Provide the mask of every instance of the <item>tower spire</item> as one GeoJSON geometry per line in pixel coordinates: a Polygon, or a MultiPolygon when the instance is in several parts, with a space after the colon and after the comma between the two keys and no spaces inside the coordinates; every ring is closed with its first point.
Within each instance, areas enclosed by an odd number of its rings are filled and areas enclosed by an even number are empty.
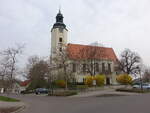
{"type": "Polygon", "coordinates": [[[59,11],[56,16],[56,21],[54,25],[53,24],[53,28],[57,28],[55,27],[59,28],[62,27],[60,28],[65,28],[66,30],[66,26],[63,22],[63,18],[64,18],[62,13],[61,12],[61,7],[59,7],[59,11]]]}
{"type": "Polygon", "coordinates": [[[61,5],[59,5],[59,13],[61,13],[61,5]]]}

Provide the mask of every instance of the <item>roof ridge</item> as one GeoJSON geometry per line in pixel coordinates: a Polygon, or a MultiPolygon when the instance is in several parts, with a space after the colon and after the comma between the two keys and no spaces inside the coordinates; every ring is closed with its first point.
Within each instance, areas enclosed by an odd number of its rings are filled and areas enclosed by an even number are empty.
{"type": "Polygon", "coordinates": [[[79,44],[68,43],[68,45],[76,45],[83,46],[96,47],[102,48],[113,49],[112,47],[107,47],[95,46],[91,45],[79,44]]]}

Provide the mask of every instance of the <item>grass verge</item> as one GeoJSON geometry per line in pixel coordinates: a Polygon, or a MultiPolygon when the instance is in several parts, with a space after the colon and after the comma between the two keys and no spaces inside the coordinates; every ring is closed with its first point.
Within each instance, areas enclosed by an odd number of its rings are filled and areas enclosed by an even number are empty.
{"type": "Polygon", "coordinates": [[[0,101],[11,102],[18,102],[21,101],[13,98],[2,96],[0,96],[0,101]]]}

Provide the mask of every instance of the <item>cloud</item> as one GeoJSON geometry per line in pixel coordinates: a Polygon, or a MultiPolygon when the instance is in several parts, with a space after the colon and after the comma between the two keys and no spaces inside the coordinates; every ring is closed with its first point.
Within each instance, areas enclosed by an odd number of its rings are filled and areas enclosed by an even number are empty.
{"type": "Polygon", "coordinates": [[[129,48],[134,51],[138,52],[142,57],[146,64],[150,64],[149,58],[150,54],[149,50],[150,48],[149,44],[150,40],[149,38],[150,34],[150,6],[149,8],[150,2],[149,0],[68,0],[59,0],[55,1],[51,0],[12,0],[1,0],[0,7],[0,36],[1,40],[0,45],[0,49],[3,49],[16,43],[25,43],[26,47],[25,56],[26,58],[31,55],[36,54],[43,56],[48,56],[50,53],[50,30],[55,21],[55,17],[58,11],[59,5],[61,5],[62,12],[64,15],[64,21],[69,31],[69,42],[73,43],[77,43],[88,44],[94,41],[98,41],[102,43],[106,46],[113,47],[119,57],[120,52],[125,48],[129,48]]]}

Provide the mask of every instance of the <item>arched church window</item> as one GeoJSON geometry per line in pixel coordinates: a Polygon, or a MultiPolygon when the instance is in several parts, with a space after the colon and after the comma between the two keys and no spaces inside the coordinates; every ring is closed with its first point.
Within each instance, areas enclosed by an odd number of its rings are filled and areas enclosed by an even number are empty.
{"type": "Polygon", "coordinates": [[[62,20],[63,22],[62,17],[60,17],[58,18],[59,22],[62,22],[62,20]]]}
{"type": "Polygon", "coordinates": [[[111,65],[112,64],[108,63],[108,72],[111,73],[112,72],[111,69],[111,65]]]}
{"type": "Polygon", "coordinates": [[[99,64],[97,63],[95,64],[96,68],[96,72],[99,72],[99,64]]]}
{"type": "Polygon", "coordinates": [[[62,52],[62,47],[61,48],[60,46],[59,51],[62,52]]]}
{"type": "Polygon", "coordinates": [[[105,73],[105,63],[102,63],[102,73],[105,73]]]}
{"type": "Polygon", "coordinates": [[[73,62],[72,67],[73,72],[76,72],[76,64],[74,63],[73,62]]]}
{"type": "Polygon", "coordinates": [[[86,72],[86,64],[83,64],[83,72],[86,72]]]}
{"type": "Polygon", "coordinates": [[[59,42],[62,42],[62,37],[60,37],[59,40],[59,42]]]}

